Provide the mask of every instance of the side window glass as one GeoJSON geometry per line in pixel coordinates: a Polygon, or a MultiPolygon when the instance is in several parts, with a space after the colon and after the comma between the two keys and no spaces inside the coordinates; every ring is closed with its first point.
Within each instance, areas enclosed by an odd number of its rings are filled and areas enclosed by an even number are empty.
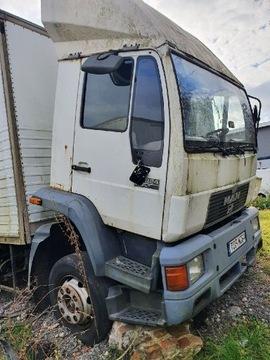
{"type": "Polygon", "coordinates": [[[137,62],[136,79],[134,94],[132,114],[131,125],[131,139],[133,160],[136,164],[140,159],[145,166],[160,167],[162,163],[162,159],[164,143],[164,107],[161,84],[158,67],[155,59],[151,57],[140,57],[137,62]]]}
{"type": "Polygon", "coordinates": [[[116,131],[122,132],[126,130],[128,125],[128,120],[131,88],[133,69],[133,59],[126,59],[121,67],[114,73],[102,75],[91,74],[87,74],[84,97],[82,115],[82,127],[90,129],[116,131]]]}

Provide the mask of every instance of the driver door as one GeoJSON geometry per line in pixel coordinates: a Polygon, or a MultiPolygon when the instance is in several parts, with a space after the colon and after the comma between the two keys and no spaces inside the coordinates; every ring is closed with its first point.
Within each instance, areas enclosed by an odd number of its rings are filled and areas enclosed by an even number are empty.
{"type": "Polygon", "coordinates": [[[79,95],[74,144],[72,187],[73,192],[81,194],[90,199],[97,209],[105,224],[152,238],[160,239],[162,226],[168,150],[168,103],[163,70],[159,56],[154,52],[148,51],[119,54],[126,59],[119,69],[113,73],[100,75],[88,73],[82,74],[80,82],[81,94],[79,95]],[[147,179],[140,187],[130,181],[131,175],[139,162],[151,169],[147,179]]]}

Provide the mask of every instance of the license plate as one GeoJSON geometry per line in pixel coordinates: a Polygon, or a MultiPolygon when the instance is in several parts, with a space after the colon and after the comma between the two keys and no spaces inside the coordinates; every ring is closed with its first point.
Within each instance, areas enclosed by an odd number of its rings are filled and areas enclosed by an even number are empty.
{"type": "Polygon", "coordinates": [[[240,248],[247,242],[246,233],[244,232],[242,233],[228,243],[228,251],[230,257],[233,253],[234,253],[240,248]]]}

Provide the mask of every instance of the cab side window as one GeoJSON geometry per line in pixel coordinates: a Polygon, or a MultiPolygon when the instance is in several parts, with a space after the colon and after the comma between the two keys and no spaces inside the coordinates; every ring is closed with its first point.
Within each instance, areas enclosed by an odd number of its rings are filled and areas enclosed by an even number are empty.
{"type": "Polygon", "coordinates": [[[137,62],[136,77],[134,89],[134,95],[131,122],[131,139],[133,162],[137,164],[140,160],[145,166],[160,167],[162,164],[162,159],[164,143],[164,106],[161,83],[157,62],[153,57],[145,56],[147,57],[139,57],[137,62]]]}
{"type": "Polygon", "coordinates": [[[133,69],[133,59],[125,59],[124,63],[121,66],[116,72],[102,75],[90,74],[86,74],[81,124],[85,128],[99,130],[103,130],[124,132],[127,128],[128,124],[130,98],[133,69]]]}

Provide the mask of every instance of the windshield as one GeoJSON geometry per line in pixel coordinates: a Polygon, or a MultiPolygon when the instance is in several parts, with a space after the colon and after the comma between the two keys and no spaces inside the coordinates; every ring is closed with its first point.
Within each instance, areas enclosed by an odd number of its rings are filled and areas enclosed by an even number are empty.
{"type": "Polygon", "coordinates": [[[191,151],[202,150],[211,151],[229,149],[239,150],[240,153],[249,148],[255,149],[256,143],[255,129],[251,109],[245,91],[220,77],[174,54],[172,56],[176,72],[178,84],[181,96],[181,101],[183,110],[185,137],[186,149],[191,151]]]}

